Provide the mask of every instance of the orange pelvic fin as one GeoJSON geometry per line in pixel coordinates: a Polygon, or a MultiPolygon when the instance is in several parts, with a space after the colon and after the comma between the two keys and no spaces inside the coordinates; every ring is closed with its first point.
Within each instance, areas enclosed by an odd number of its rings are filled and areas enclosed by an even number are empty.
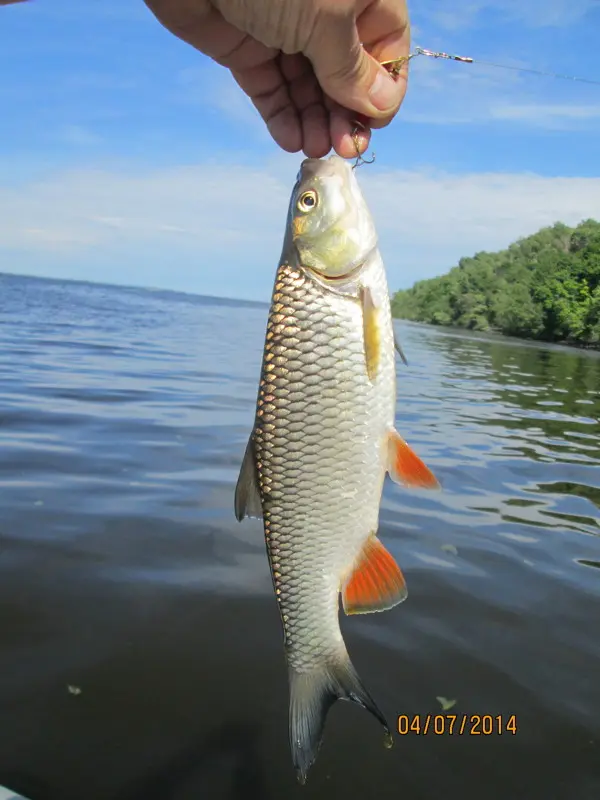
{"type": "Polygon", "coordinates": [[[344,610],[347,615],[368,613],[390,609],[407,598],[407,590],[404,577],[397,563],[377,537],[373,535],[366,542],[359,559],[351,575],[343,589],[342,596],[344,610]]]}
{"type": "Polygon", "coordinates": [[[395,430],[389,434],[388,443],[388,464],[387,468],[391,478],[397,483],[412,487],[435,489],[441,488],[438,481],[432,472],[395,430]]]}

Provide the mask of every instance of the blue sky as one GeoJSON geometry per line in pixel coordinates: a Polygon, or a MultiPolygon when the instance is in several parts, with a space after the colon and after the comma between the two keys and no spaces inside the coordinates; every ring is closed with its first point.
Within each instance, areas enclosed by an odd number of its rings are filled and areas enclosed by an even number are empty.
{"type": "MultiPolygon", "coordinates": [[[[280,250],[288,198],[301,156],[281,153],[265,131],[262,121],[225,71],[163,30],[139,0],[37,0],[0,9],[0,271],[168,288],[224,296],[268,300],[280,250]]],[[[408,96],[396,121],[372,137],[377,163],[360,169],[359,178],[373,210],[392,290],[446,271],[461,256],[498,248],[559,219],[572,224],[586,217],[600,218],[600,86],[563,81],[479,65],[456,64],[419,57],[412,62],[408,96]]],[[[482,60],[600,79],[600,5],[594,0],[416,0],[410,5],[415,45],[473,56],[482,60]]]]}

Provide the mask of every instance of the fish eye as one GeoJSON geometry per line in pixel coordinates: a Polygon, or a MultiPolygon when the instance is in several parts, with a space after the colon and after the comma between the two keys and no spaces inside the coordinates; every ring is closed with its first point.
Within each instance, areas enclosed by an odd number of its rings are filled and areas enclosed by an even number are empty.
{"type": "Polygon", "coordinates": [[[312,190],[303,193],[299,199],[297,204],[298,208],[302,211],[307,212],[311,211],[317,204],[318,198],[316,192],[312,190]]]}

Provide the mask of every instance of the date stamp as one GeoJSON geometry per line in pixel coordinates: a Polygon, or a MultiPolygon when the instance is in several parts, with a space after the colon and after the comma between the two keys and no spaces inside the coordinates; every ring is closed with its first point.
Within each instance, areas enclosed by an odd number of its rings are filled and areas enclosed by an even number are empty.
{"type": "Polygon", "coordinates": [[[402,736],[411,735],[426,735],[431,734],[439,736],[447,735],[486,736],[510,734],[515,736],[518,730],[516,715],[512,715],[442,714],[414,714],[412,715],[398,715],[397,720],[397,733],[402,736]]]}

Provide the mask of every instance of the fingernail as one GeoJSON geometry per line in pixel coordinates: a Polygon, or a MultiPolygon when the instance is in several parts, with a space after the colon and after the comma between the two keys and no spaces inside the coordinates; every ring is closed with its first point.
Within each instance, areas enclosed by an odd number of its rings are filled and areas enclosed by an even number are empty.
{"type": "Polygon", "coordinates": [[[371,87],[369,95],[371,101],[376,108],[381,111],[386,111],[390,110],[396,106],[398,99],[398,88],[394,80],[384,68],[378,70],[375,80],[371,87]]]}

